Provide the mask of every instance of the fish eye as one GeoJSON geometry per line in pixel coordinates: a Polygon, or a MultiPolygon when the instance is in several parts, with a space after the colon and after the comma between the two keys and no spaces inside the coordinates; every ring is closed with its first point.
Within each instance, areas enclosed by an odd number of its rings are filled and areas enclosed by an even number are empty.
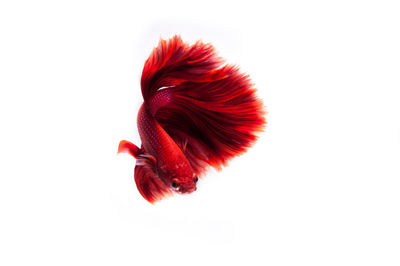
{"type": "Polygon", "coordinates": [[[174,181],[172,181],[171,185],[173,188],[177,188],[178,187],[178,183],[174,181]]]}

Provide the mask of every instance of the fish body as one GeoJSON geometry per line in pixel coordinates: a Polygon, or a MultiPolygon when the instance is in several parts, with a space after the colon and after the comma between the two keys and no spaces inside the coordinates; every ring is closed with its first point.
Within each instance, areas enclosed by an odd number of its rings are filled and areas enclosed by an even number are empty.
{"type": "Polygon", "coordinates": [[[245,152],[257,139],[257,132],[262,131],[266,123],[262,101],[255,94],[255,90],[248,76],[241,73],[237,67],[225,64],[223,59],[217,56],[212,45],[198,42],[193,45],[186,44],[177,35],[168,40],[161,40],[146,62],[142,73],[141,86],[144,102],[139,110],[137,120],[138,129],[142,144],[140,148],[126,140],[120,141],[118,152],[128,152],[137,159],[135,169],[135,181],[139,191],[144,198],[152,203],[174,193],[190,193],[196,190],[196,185],[198,178],[204,176],[209,166],[220,169],[232,158],[245,152]]]}
{"type": "Polygon", "coordinates": [[[193,171],[189,162],[180,148],[160,125],[151,114],[149,108],[143,104],[139,110],[137,123],[140,136],[144,150],[150,154],[157,158],[156,167],[159,178],[166,184],[171,185],[176,191],[184,193],[194,191],[196,188],[196,184],[197,180],[194,171],[193,171]]]}

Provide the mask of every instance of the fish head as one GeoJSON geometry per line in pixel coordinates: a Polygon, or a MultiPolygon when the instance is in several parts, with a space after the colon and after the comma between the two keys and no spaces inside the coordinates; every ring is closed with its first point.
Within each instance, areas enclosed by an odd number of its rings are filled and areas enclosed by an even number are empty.
{"type": "Polygon", "coordinates": [[[189,193],[196,191],[196,185],[198,178],[190,166],[183,163],[180,164],[170,165],[162,167],[159,169],[158,173],[161,179],[164,180],[165,184],[170,187],[170,189],[176,192],[184,194],[189,193]]]}
{"type": "Polygon", "coordinates": [[[186,193],[191,193],[197,190],[196,184],[198,180],[198,177],[194,175],[193,174],[191,178],[182,178],[182,175],[181,177],[173,178],[170,185],[173,190],[179,193],[185,194],[186,193]]]}

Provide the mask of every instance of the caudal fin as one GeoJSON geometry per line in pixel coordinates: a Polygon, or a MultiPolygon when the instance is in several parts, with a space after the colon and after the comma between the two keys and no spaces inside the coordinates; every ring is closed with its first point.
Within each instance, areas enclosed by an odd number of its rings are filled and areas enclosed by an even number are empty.
{"type": "Polygon", "coordinates": [[[201,175],[209,165],[218,169],[233,157],[243,153],[256,141],[258,132],[262,131],[266,123],[263,103],[257,96],[248,75],[242,73],[237,66],[225,64],[223,59],[217,55],[212,45],[200,42],[190,45],[183,42],[179,37],[175,36],[169,40],[161,40],[159,46],[155,48],[145,64],[141,80],[142,92],[145,101],[149,100],[159,91],[165,90],[163,94],[169,97],[155,113],[155,118],[181,148],[189,160],[197,175],[201,175]]]}

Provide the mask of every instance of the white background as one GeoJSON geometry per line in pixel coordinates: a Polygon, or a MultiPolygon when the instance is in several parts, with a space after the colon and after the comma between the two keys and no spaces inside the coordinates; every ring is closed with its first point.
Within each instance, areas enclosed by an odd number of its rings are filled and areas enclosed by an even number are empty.
{"type": "Polygon", "coordinates": [[[138,1],[2,1],[0,5],[0,160],[0,265],[233,265],[400,265],[400,77],[400,9],[397,1],[265,1],[138,1]],[[251,75],[268,110],[268,127],[254,147],[246,154],[234,160],[221,172],[213,171],[199,182],[198,190],[192,195],[171,198],[152,206],[140,196],[133,181],[134,159],[126,155],[116,155],[118,141],[125,139],[141,144],[136,127],[136,113],[142,101],[139,84],[143,63],[160,38],[168,38],[179,33],[188,43],[200,39],[214,44],[221,55],[251,75]]]}

